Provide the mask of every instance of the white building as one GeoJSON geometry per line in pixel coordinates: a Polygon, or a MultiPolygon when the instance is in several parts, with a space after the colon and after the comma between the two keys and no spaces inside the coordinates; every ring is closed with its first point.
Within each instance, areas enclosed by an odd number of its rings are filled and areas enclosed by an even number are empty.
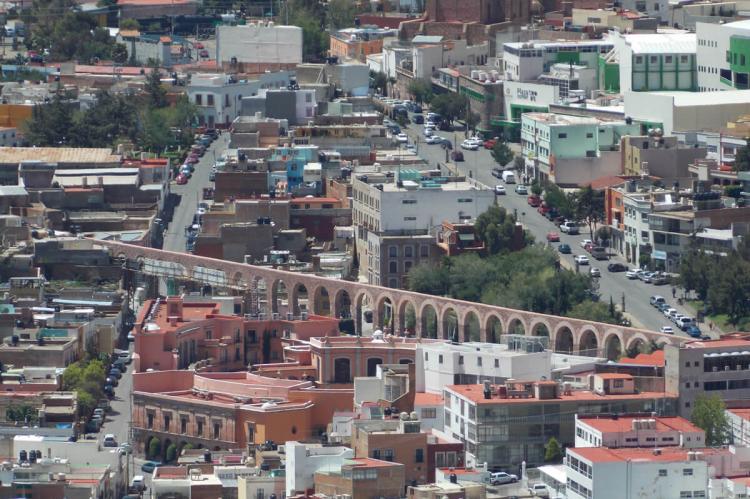
{"type": "MultiPolygon", "coordinates": [[[[743,465],[747,464],[747,448],[686,449],[677,447],[655,448],[612,449],[602,447],[568,448],[566,457],[567,499],[626,499],[655,498],[712,498],[710,483],[713,477],[729,476],[740,473],[743,465]]],[[[721,494],[712,497],[727,497],[721,494]]]]}
{"type": "Polygon", "coordinates": [[[437,69],[454,65],[461,65],[476,66],[485,64],[489,53],[489,44],[485,42],[481,44],[467,45],[466,40],[444,40],[438,36],[426,36],[418,35],[413,40],[414,46],[412,50],[413,78],[430,79],[437,69]]]}
{"type": "Polygon", "coordinates": [[[606,40],[566,41],[544,41],[537,40],[529,42],[509,42],[503,44],[502,67],[505,80],[529,82],[535,80],[544,73],[549,72],[553,65],[560,63],[572,63],[594,69],[598,68],[598,61],[599,55],[608,53],[613,47],[613,42],[606,40]]]}
{"type": "Polygon", "coordinates": [[[341,467],[345,460],[353,458],[355,453],[351,448],[342,446],[332,447],[324,447],[319,444],[302,443],[294,441],[289,441],[285,443],[286,463],[286,495],[291,496],[297,493],[303,493],[308,489],[314,488],[313,476],[316,471],[340,471],[341,467]]]}
{"type": "Polygon", "coordinates": [[[400,169],[397,181],[392,174],[372,173],[365,175],[355,175],[352,181],[353,197],[353,222],[356,229],[357,248],[360,265],[360,276],[372,284],[401,287],[403,278],[412,266],[431,257],[435,239],[431,232],[444,221],[465,222],[475,219],[494,203],[494,192],[473,181],[463,180],[454,181],[445,177],[431,177],[427,180],[422,180],[422,173],[415,170],[400,169]]]}
{"type": "Polygon", "coordinates": [[[676,128],[683,130],[717,129],[725,126],[729,121],[734,121],[742,115],[750,113],[750,90],[737,90],[733,91],[689,92],[624,92],[625,115],[637,121],[645,123],[651,128],[662,128],[664,135],[671,135],[676,128]]]}
{"type": "Polygon", "coordinates": [[[705,447],[705,432],[680,416],[668,417],[655,417],[640,415],[621,415],[617,416],[603,415],[576,415],[576,428],[575,447],[606,447],[610,448],[631,447],[651,447],[655,446],[666,447],[677,446],[687,448],[705,447]]]}
{"type": "Polygon", "coordinates": [[[257,95],[261,89],[286,88],[290,80],[290,74],[284,70],[280,72],[262,74],[259,80],[237,80],[235,76],[226,74],[193,74],[187,88],[188,99],[198,108],[198,119],[200,124],[213,128],[215,126],[229,126],[242,112],[242,98],[257,95]]]}
{"type": "Polygon", "coordinates": [[[735,445],[739,446],[750,447],[750,409],[746,408],[734,408],[730,409],[727,409],[725,413],[729,422],[733,441],[735,445]]]}
{"type": "Polygon", "coordinates": [[[690,33],[622,34],[613,30],[607,38],[614,46],[608,60],[619,63],[620,92],[676,90],[693,91],[697,89],[696,56],[696,34],[690,33]]]}
{"type": "Polygon", "coordinates": [[[723,24],[696,22],[698,85],[700,91],[713,91],[739,89],[741,90],[750,88],[750,45],[746,42],[750,34],[750,20],[745,20],[723,24]]]}
{"type": "Polygon", "coordinates": [[[244,25],[231,26],[227,25],[217,26],[216,49],[216,59],[219,66],[258,65],[256,69],[280,69],[294,66],[302,62],[302,49],[303,37],[301,28],[293,26],[276,25],[272,22],[262,23],[251,23],[244,25]]]}
{"type": "Polygon", "coordinates": [[[415,353],[416,375],[416,392],[442,394],[445,386],[453,384],[476,384],[488,380],[495,384],[501,383],[508,379],[536,380],[553,378],[553,374],[560,374],[565,370],[573,367],[591,369],[599,358],[554,353],[550,350],[528,352],[524,349],[513,350],[506,344],[466,342],[460,344],[446,343],[419,344],[415,353]]]}

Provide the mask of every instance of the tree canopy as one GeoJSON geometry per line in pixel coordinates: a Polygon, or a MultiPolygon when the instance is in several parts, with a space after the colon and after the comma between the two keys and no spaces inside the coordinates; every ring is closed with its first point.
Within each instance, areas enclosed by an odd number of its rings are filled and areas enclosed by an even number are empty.
{"type": "Polygon", "coordinates": [[[723,445],[729,442],[730,436],[730,426],[725,411],[726,407],[723,400],[717,395],[713,395],[699,394],[694,403],[691,420],[694,424],[705,431],[705,442],[707,446],[716,446],[723,445]]]}
{"type": "Polygon", "coordinates": [[[417,103],[428,103],[433,99],[432,86],[428,81],[416,78],[411,80],[407,88],[409,93],[417,103]]]}
{"type": "Polygon", "coordinates": [[[514,157],[513,153],[507,144],[502,138],[498,138],[491,151],[491,155],[497,164],[504,167],[513,161],[514,157]]]}
{"type": "Polygon", "coordinates": [[[433,112],[440,114],[444,121],[451,123],[457,119],[461,118],[465,118],[468,107],[468,100],[465,96],[450,92],[448,93],[440,94],[433,97],[430,103],[430,106],[433,112]]]}

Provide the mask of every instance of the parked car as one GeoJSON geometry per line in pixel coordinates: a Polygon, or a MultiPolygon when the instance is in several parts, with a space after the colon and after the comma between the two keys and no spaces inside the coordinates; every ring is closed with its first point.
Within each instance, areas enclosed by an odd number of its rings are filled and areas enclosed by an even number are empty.
{"type": "Polygon", "coordinates": [[[626,265],[619,263],[612,263],[608,264],[607,269],[610,272],[624,272],[628,270],[626,265]]]}
{"type": "Polygon", "coordinates": [[[536,497],[540,497],[549,498],[549,489],[545,484],[541,483],[533,484],[529,487],[529,492],[532,496],[536,497]]]}
{"type": "Polygon", "coordinates": [[[503,472],[495,472],[490,475],[490,483],[493,485],[498,485],[517,482],[518,480],[517,475],[507,473],[503,472]]]}
{"type": "MultiPolygon", "coordinates": [[[[139,493],[145,491],[146,487],[145,483],[145,477],[142,475],[135,475],[131,481],[130,486],[131,491],[139,493]]],[[[154,470],[152,469],[151,473],[154,470]]]]}
{"type": "Polygon", "coordinates": [[[574,222],[568,220],[559,225],[561,231],[570,235],[575,235],[579,233],[578,225],[574,222]]]}
{"type": "Polygon", "coordinates": [[[428,144],[441,144],[443,139],[439,136],[437,135],[430,135],[426,137],[425,142],[428,144]]]}
{"type": "Polygon", "coordinates": [[[204,49],[201,49],[199,53],[200,57],[204,58],[208,58],[209,57],[209,53],[208,50],[204,49]]]}
{"type": "Polygon", "coordinates": [[[657,306],[662,303],[666,303],[666,302],[665,298],[659,295],[654,295],[650,297],[650,304],[655,307],[659,307],[657,306]]]}
{"type": "Polygon", "coordinates": [[[517,184],[515,188],[515,192],[518,194],[523,195],[527,195],[528,193],[528,189],[525,185],[521,184],[517,184]]]}
{"type": "Polygon", "coordinates": [[[546,238],[548,242],[558,242],[560,241],[560,237],[559,233],[554,231],[551,231],[547,233],[546,238]]]}
{"type": "Polygon", "coordinates": [[[503,169],[499,167],[494,167],[491,172],[492,176],[493,176],[497,178],[501,178],[502,177],[503,169]]]}
{"type": "Polygon", "coordinates": [[[495,190],[495,194],[500,195],[504,195],[506,194],[506,190],[504,186],[502,185],[496,185],[494,189],[495,190]]]}
{"type": "Polygon", "coordinates": [[[160,466],[162,464],[159,462],[151,461],[147,461],[141,465],[141,470],[147,473],[153,473],[156,467],[160,466]]]}
{"type": "Polygon", "coordinates": [[[571,247],[567,244],[563,243],[565,244],[560,244],[558,247],[558,251],[563,254],[571,254],[571,247]]]}
{"type": "Polygon", "coordinates": [[[678,321],[677,325],[681,330],[686,331],[687,331],[689,327],[695,324],[695,322],[694,318],[687,316],[682,316],[678,321]]]}
{"type": "Polygon", "coordinates": [[[685,331],[688,335],[694,338],[700,338],[702,333],[700,329],[695,325],[694,324],[689,326],[688,326],[686,330],[685,331]]]}
{"type": "Polygon", "coordinates": [[[128,443],[123,443],[123,444],[119,446],[118,451],[120,455],[127,455],[132,454],[132,446],[128,443]]]}
{"type": "Polygon", "coordinates": [[[593,277],[597,278],[601,277],[601,271],[597,268],[595,267],[591,267],[589,272],[592,278],[593,277]]]}
{"type": "Polygon", "coordinates": [[[670,308],[670,306],[669,304],[665,302],[666,303],[661,303],[656,306],[656,307],[660,312],[664,313],[665,310],[670,308]]]}
{"type": "Polygon", "coordinates": [[[676,309],[669,307],[662,311],[665,316],[666,317],[670,319],[679,312],[676,309]]]}
{"type": "Polygon", "coordinates": [[[122,377],[122,373],[118,368],[114,368],[114,367],[109,370],[108,375],[110,377],[114,377],[118,379],[118,380],[122,377]]]}
{"type": "Polygon", "coordinates": [[[408,136],[404,133],[400,133],[395,137],[398,143],[407,143],[408,141],[408,136]]]}
{"type": "Polygon", "coordinates": [[[106,391],[106,385],[110,385],[110,386],[114,387],[118,386],[119,382],[117,378],[115,377],[107,377],[105,380],[105,393],[106,391]]]}
{"type": "Polygon", "coordinates": [[[638,279],[638,271],[635,269],[631,269],[626,271],[626,278],[627,278],[631,280],[638,279]]]}
{"type": "Polygon", "coordinates": [[[112,434],[106,434],[104,437],[102,445],[105,447],[117,447],[118,445],[115,436],[112,434]]]}
{"type": "Polygon", "coordinates": [[[589,260],[587,256],[583,255],[579,255],[575,256],[574,261],[580,265],[589,265],[589,260]]]}
{"type": "Polygon", "coordinates": [[[538,207],[541,203],[541,199],[538,195],[532,194],[527,199],[527,203],[532,207],[538,207]]]}
{"type": "Polygon", "coordinates": [[[187,184],[188,180],[187,176],[181,173],[176,177],[176,179],[175,180],[178,185],[183,185],[187,184]]]}
{"type": "Polygon", "coordinates": [[[497,136],[496,138],[489,139],[484,141],[483,146],[486,149],[493,149],[493,148],[496,144],[498,140],[497,136]]]}
{"type": "Polygon", "coordinates": [[[479,149],[479,146],[474,142],[467,139],[461,142],[460,147],[463,149],[475,151],[479,149]]]}
{"type": "Polygon", "coordinates": [[[591,256],[597,260],[608,260],[609,258],[606,248],[599,246],[595,246],[590,249],[591,256]]]}
{"type": "Polygon", "coordinates": [[[664,326],[660,328],[660,332],[666,334],[674,334],[674,331],[672,327],[670,326],[664,326]]]}
{"type": "Polygon", "coordinates": [[[415,114],[412,119],[415,124],[424,124],[424,116],[420,114],[415,114]]]}

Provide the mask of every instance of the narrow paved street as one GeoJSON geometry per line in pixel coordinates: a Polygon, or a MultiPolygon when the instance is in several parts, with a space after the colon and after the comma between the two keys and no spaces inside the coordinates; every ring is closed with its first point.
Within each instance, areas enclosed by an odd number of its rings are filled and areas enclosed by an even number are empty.
{"type": "MultiPolygon", "coordinates": [[[[624,300],[626,312],[633,322],[634,326],[658,331],[662,326],[672,326],[680,336],[685,334],[674,326],[660,311],[650,305],[649,298],[653,295],[662,295],[679,313],[694,315],[692,310],[677,305],[677,300],[672,298],[672,286],[657,286],[636,280],[628,280],[624,273],[609,273],[606,268],[608,263],[615,262],[626,263],[622,257],[613,257],[608,261],[597,261],[592,259],[590,266],[580,266],[580,272],[588,272],[590,267],[597,267],[601,272],[601,276],[598,280],[601,300],[608,303],[611,297],[617,305],[621,306],[624,300]]],[[[584,227],[580,235],[572,236],[563,233],[527,203],[527,196],[514,193],[514,183],[506,186],[507,195],[497,196],[498,203],[511,212],[517,213],[519,219],[538,242],[546,242],[546,234],[552,230],[560,233],[562,243],[569,243],[573,254],[566,255],[560,254],[562,264],[568,268],[575,269],[574,256],[582,254],[587,254],[579,244],[584,239],[591,239],[589,232],[584,227]]],[[[462,150],[459,145],[464,136],[464,132],[437,132],[442,136],[455,142],[459,150],[463,152],[465,161],[456,163],[451,162],[446,165],[451,169],[456,168],[462,174],[472,177],[492,189],[499,184],[504,185],[502,181],[492,176],[491,171],[496,165],[488,149],[481,148],[477,151],[462,150]]],[[[433,167],[446,163],[445,151],[438,145],[425,144],[422,125],[411,124],[405,130],[411,143],[417,145],[418,153],[433,167]]],[[[519,154],[520,149],[518,144],[509,144],[514,153],[519,154]]],[[[707,325],[699,324],[704,334],[709,334],[707,325]]],[[[629,264],[631,268],[637,265],[629,264]]]]}

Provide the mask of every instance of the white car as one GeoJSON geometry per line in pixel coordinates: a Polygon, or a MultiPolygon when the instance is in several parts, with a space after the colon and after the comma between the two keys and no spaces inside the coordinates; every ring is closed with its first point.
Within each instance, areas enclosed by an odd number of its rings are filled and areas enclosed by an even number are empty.
{"type": "Polygon", "coordinates": [[[106,434],[104,437],[102,446],[107,447],[117,447],[118,445],[115,436],[112,434],[106,434]]]}
{"type": "Polygon", "coordinates": [[[472,141],[468,140],[465,140],[461,143],[460,148],[475,151],[479,149],[479,145],[476,143],[472,141]]]}
{"type": "Polygon", "coordinates": [[[200,216],[204,215],[206,213],[206,209],[201,207],[200,207],[196,210],[196,214],[200,216]]]}
{"type": "Polygon", "coordinates": [[[490,483],[493,485],[498,485],[517,482],[518,480],[517,475],[507,473],[503,472],[496,472],[491,474],[490,479],[490,483]]]}
{"type": "Polygon", "coordinates": [[[575,256],[574,261],[580,265],[587,265],[589,264],[589,260],[587,256],[583,255],[579,255],[575,256]]]}
{"type": "Polygon", "coordinates": [[[626,278],[632,280],[638,279],[638,271],[634,269],[630,269],[626,271],[626,278]]]}
{"type": "Polygon", "coordinates": [[[428,144],[439,144],[442,142],[442,138],[440,136],[436,135],[428,135],[425,141],[428,144]]]}
{"type": "Polygon", "coordinates": [[[596,278],[601,277],[601,273],[599,269],[595,267],[591,267],[590,269],[590,273],[591,277],[595,277],[596,278]]]}
{"type": "Polygon", "coordinates": [[[476,137],[471,137],[465,140],[468,142],[470,142],[476,144],[478,147],[483,145],[484,142],[478,137],[474,136],[476,137]]]}
{"type": "Polygon", "coordinates": [[[549,489],[545,484],[541,483],[537,483],[529,486],[529,492],[532,496],[536,497],[540,497],[549,498],[549,489]]]}
{"type": "Polygon", "coordinates": [[[397,142],[402,143],[407,143],[408,141],[408,137],[405,133],[401,133],[396,136],[396,138],[397,142]]]}
{"type": "Polygon", "coordinates": [[[672,317],[678,313],[676,309],[672,308],[667,308],[663,310],[663,314],[668,318],[671,320],[672,317]]]}
{"type": "Polygon", "coordinates": [[[664,326],[660,328],[660,332],[662,333],[669,334],[673,334],[674,332],[673,328],[670,326],[664,326]]]}
{"type": "Polygon", "coordinates": [[[592,241],[589,239],[584,239],[579,243],[580,245],[580,247],[584,248],[588,245],[591,244],[593,245],[592,241]]]}
{"type": "Polygon", "coordinates": [[[496,195],[504,195],[506,194],[506,190],[504,186],[502,185],[496,185],[494,189],[496,195]]]}

